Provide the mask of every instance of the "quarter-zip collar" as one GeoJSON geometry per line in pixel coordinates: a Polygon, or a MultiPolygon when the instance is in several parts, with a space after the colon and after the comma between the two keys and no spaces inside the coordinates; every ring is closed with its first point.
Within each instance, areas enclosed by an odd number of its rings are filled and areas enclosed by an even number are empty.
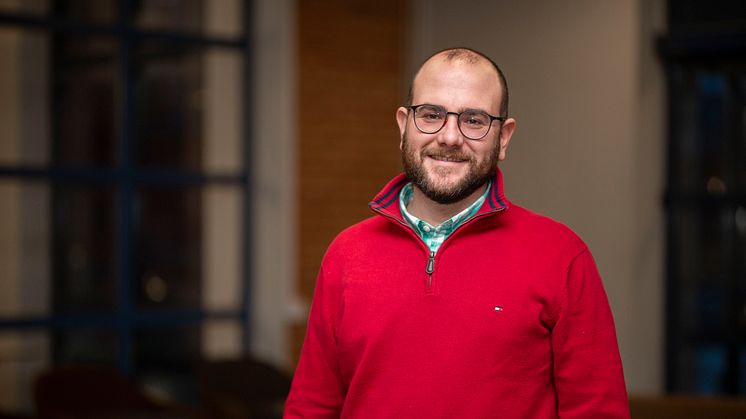
{"type": "MultiPolygon", "coordinates": [[[[401,212],[399,206],[399,195],[402,189],[408,182],[404,173],[400,173],[383,188],[369,204],[371,209],[388,217],[396,220],[405,225],[408,225],[401,212]]],[[[502,173],[498,167],[495,171],[491,179],[491,185],[484,203],[472,218],[491,212],[499,212],[509,208],[510,202],[506,199],[504,194],[502,173]]]]}

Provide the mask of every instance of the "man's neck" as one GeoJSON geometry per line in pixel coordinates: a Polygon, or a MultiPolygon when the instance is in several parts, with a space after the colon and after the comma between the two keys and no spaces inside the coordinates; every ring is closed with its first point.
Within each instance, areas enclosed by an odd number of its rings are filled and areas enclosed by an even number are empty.
{"type": "Polygon", "coordinates": [[[481,196],[485,191],[487,183],[463,199],[454,203],[448,204],[442,204],[432,200],[425,195],[417,186],[413,185],[413,191],[412,200],[407,207],[407,211],[418,218],[434,226],[437,226],[464,210],[481,196]]]}

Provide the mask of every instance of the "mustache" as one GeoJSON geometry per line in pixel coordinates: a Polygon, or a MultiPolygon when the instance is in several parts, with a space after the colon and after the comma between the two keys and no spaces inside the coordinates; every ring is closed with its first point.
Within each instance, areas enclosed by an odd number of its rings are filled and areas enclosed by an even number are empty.
{"type": "Polygon", "coordinates": [[[437,148],[437,149],[428,150],[428,149],[422,151],[422,156],[427,157],[443,159],[452,160],[458,160],[463,161],[473,159],[470,155],[461,151],[452,150],[444,149],[437,148]]]}

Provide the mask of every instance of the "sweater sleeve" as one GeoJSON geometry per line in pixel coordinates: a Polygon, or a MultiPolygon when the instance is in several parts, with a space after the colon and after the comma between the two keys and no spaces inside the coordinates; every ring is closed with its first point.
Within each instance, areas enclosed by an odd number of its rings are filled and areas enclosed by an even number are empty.
{"type": "Polygon", "coordinates": [[[554,361],[554,377],[558,400],[559,418],[630,418],[629,407],[611,310],[597,268],[590,253],[586,247],[571,263],[567,272],[565,291],[551,339],[554,361]]]}
{"type": "Polygon", "coordinates": [[[345,395],[345,390],[342,382],[337,360],[336,327],[337,314],[340,309],[341,293],[337,285],[328,283],[324,277],[323,265],[317,279],[316,287],[310,312],[306,334],[299,361],[285,406],[284,418],[339,418],[345,395]]]}

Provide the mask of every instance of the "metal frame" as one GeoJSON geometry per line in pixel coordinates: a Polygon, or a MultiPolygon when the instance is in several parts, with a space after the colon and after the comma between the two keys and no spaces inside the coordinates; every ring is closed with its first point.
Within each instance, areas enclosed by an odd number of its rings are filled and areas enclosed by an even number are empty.
{"type": "Polygon", "coordinates": [[[116,191],[117,224],[115,237],[118,265],[116,304],[113,312],[87,312],[73,315],[25,316],[0,318],[0,332],[42,329],[53,331],[91,329],[103,329],[116,331],[118,338],[116,363],[119,370],[130,375],[133,370],[133,332],[147,328],[195,324],[214,319],[233,319],[242,321],[244,331],[243,338],[244,351],[248,350],[250,338],[251,302],[250,288],[252,228],[252,191],[250,171],[251,166],[252,70],[251,30],[253,13],[250,0],[243,3],[244,34],[236,39],[173,31],[140,30],[131,24],[131,0],[117,0],[118,19],[109,25],[17,13],[0,12],[0,27],[15,27],[26,30],[40,30],[52,33],[104,35],[118,40],[119,86],[122,90],[120,107],[121,125],[118,148],[119,160],[115,168],[108,169],[86,168],[10,166],[0,164],[0,179],[47,182],[53,184],[108,185],[116,191]],[[133,45],[142,40],[154,40],[193,47],[219,47],[242,51],[244,59],[244,87],[243,140],[244,144],[243,169],[237,173],[207,173],[178,170],[150,170],[135,167],[132,156],[133,146],[132,129],[134,110],[134,77],[131,56],[133,45]],[[240,186],[243,192],[243,249],[242,284],[244,290],[240,310],[167,309],[151,310],[138,310],[132,297],[132,264],[133,228],[132,209],[137,188],[144,185],[165,185],[181,187],[209,185],[224,184],[240,186]]]}
{"type": "MultiPolygon", "coordinates": [[[[677,190],[676,183],[678,162],[675,157],[678,146],[678,121],[673,112],[668,111],[667,132],[666,190],[664,200],[666,220],[666,313],[665,382],[666,392],[682,392],[680,372],[680,341],[721,343],[727,347],[726,368],[723,385],[724,393],[734,395],[739,393],[739,381],[743,380],[739,366],[739,347],[746,342],[746,337],[739,335],[738,317],[743,315],[739,308],[742,303],[737,295],[739,275],[744,275],[737,266],[738,254],[727,254],[729,265],[724,267],[729,274],[727,286],[729,290],[727,304],[728,323],[724,327],[729,331],[725,335],[689,336],[683,334],[680,321],[679,281],[680,275],[678,262],[681,257],[675,249],[675,244],[682,240],[674,220],[676,210],[683,208],[729,208],[746,205],[746,194],[734,192],[716,196],[677,190]]],[[[667,77],[668,109],[681,101],[673,79],[679,69],[688,67],[717,68],[719,63],[740,61],[746,63],[746,34],[710,35],[706,36],[675,33],[659,39],[657,49],[664,63],[667,77]]],[[[728,123],[724,130],[727,141],[732,142],[736,136],[733,125],[728,123]]],[[[726,239],[732,241],[734,232],[726,239]]]]}

